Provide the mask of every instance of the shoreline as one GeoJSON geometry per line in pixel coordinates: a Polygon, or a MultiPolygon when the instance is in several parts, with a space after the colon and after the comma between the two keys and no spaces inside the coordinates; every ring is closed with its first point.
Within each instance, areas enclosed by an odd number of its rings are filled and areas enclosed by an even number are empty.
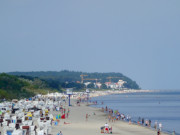
{"type": "MultiPolygon", "coordinates": [[[[137,123],[139,122],[135,121],[131,121],[131,125],[136,125],[136,126],[144,128],[157,132],[158,131],[151,126],[152,127],[150,127],[143,125],[137,123]]],[[[102,108],[101,107],[91,106],[95,104],[89,104],[88,107],[96,108],[97,109],[102,110],[102,108]]],[[[119,121],[124,123],[129,124],[129,121],[125,120],[118,120],[115,122],[118,122],[119,121]]],[[[167,131],[161,131],[161,135],[162,133],[166,135],[170,135],[171,133],[167,131]]],[[[108,117],[108,113],[104,111],[103,113],[107,116],[106,117],[108,117]]],[[[113,111],[115,111],[114,109],[113,111]]],[[[106,119],[107,119],[108,118],[106,118],[106,119]]]]}
{"type": "MultiPolygon", "coordinates": [[[[107,94],[102,93],[104,94],[98,94],[97,96],[97,94],[90,96],[93,98],[102,96],[106,96],[114,94],[118,94],[133,93],[142,93],[146,92],[144,93],[151,92],[160,92],[160,90],[125,90],[121,91],[116,91],[104,92],[107,94]]],[[[146,126],[144,125],[138,124],[138,121],[134,120],[133,120],[132,124],[146,128],[147,128],[149,129],[157,132],[156,128],[155,130],[154,127],[152,124],[151,127],[146,126]]],[[[169,134],[167,135],[172,134],[173,130],[171,131],[164,129],[164,130],[160,132],[162,133],[167,134],[169,134]]],[[[91,104],[91,105],[88,106],[91,107],[101,109],[100,105],[99,108],[98,106],[97,108],[95,104],[91,104]]],[[[124,121],[122,122],[128,123],[128,121],[124,121]]],[[[103,112],[107,115],[108,115],[107,112],[103,112]]],[[[126,113],[125,115],[127,115],[126,113]]]]}
{"type": "MultiPolygon", "coordinates": [[[[88,105],[87,102],[81,103],[79,107],[75,102],[76,102],[73,98],[72,102],[72,106],[68,106],[66,102],[65,107],[70,109],[70,114],[68,118],[66,119],[62,119],[58,125],[58,126],[53,125],[52,133],[53,135],[57,135],[57,132],[62,131],[63,135],[93,135],[102,135],[100,128],[106,124],[104,123],[108,123],[109,127],[112,127],[112,134],[119,135],[145,135],[143,134],[150,135],[156,135],[157,133],[157,131],[155,131],[149,128],[140,126],[139,125],[131,124],[128,123],[120,120],[121,121],[109,122],[109,121],[107,117],[107,114],[103,112],[102,111],[100,108],[97,108],[90,106],[91,104],[88,105]],[[86,120],[86,114],[88,114],[88,120],[86,120]],[[68,123],[70,124],[64,124],[64,122],[68,123]]],[[[168,135],[168,134],[161,132],[161,135],[168,135]]]]}
{"type": "Polygon", "coordinates": [[[90,94],[88,95],[90,98],[95,97],[104,96],[108,95],[117,94],[132,93],[142,93],[153,92],[157,92],[157,90],[138,90],[131,89],[127,90],[105,90],[105,91],[91,90],[93,91],[89,93],[83,92],[74,92],[75,96],[74,94],[72,98],[74,99],[83,98],[87,98],[87,94],[90,94]],[[81,95],[84,94],[84,96],[81,95]]]}

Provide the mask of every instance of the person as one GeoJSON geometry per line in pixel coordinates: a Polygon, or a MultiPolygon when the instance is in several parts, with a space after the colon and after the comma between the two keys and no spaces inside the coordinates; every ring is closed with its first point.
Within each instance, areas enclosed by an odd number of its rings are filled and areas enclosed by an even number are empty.
{"type": "Polygon", "coordinates": [[[138,125],[140,125],[141,118],[139,116],[138,121],[138,125]]]}
{"type": "Polygon", "coordinates": [[[104,112],[104,107],[102,107],[102,112],[104,112]]]}
{"type": "Polygon", "coordinates": [[[109,128],[109,133],[112,134],[112,128],[113,127],[109,128]]]}
{"type": "Polygon", "coordinates": [[[37,126],[35,124],[34,130],[36,135],[37,131],[35,130],[37,130],[37,126]]]}
{"type": "Polygon", "coordinates": [[[131,116],[129,116],[129,124],[131,124],[131,116]]]}
{"type": "Polygon", "coordinates": [[[126,118],[127,121],[129,121],[129,115],[127,115],[126,118]]]}
{"type": "Polygon", "coordinates": [[[105,133],[109,133],[109,126],[106,122],[105,127],[105,133]]]}
{"type": "Polygon", "coordinates": [[[110,113],[108,116],[109,121],[110,123],[111,117],[110,113]]]}
{"type": "Polygon", "coordinates": [[[149,120],[149,127],[151,127],[151,120],[149,120]]]}
{"type": "Polygon", "coordinates": [[[106,105],[106,109],[105,109],[107,113],[108,109],[106,105]]]}
{"type": "Polygon", "coordinates": [[[142,125],[144,125],[144,118],[142,118],[142,125]]]}
{"type": "Polygon", "coordinates": [[[157,128],[157,122],[156,120],[154,125],[155,131],[157,128]]]}
{"type": "Polygon", "coordinates": [[[158,135],[160,135],[160,129],[158,129],[157,134],[158,135]]]}
{"type": "Polygon", "coordinates": [[[162,125],[163,124],[159,123],[159,130],[162,131],[162,125]]]}
{"type": "Polygon", "coordinates": [[[148,126],[148,120],[145,120],[145,126],[148,126]]]}
{"type": "Polygon", "coordinates": [[[172,135],[175,135],[175,131],[173,131],[172,135]]]}
{"type": "Polygon", "coordinates": [[[63,135],[61,131],[60,130],[59,135],[63,135]]]}
{"type": "Polygon", "coordinates": [[[86,114],[86,122],[88,119],[88,114],[86,114]]]}

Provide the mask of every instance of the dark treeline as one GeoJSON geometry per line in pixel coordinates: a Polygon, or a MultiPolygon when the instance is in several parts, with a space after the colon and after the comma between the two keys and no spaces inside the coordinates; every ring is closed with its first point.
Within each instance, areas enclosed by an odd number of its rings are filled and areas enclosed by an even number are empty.
{"type": "MultiPolygon", "coordinates": [[[[24,76],[37,77],[46,81],[50,87],[60,90],[62,88],[70,88],[74,87],[77,89],[85,88],[84,87],[84,85],[79,83],[77,83],[77,81],[80,82],[81,80],[81,79],[80,75],[83,74],[88,75],[83,78],[100,79],[98,82],[104,83],[110,81],[106,78],[109,77],[117,77],[110,80],[113,82],[117,82],[118,80],[122,80],[128,82],[124,84],[125,89],[126,88],[133,89],[140,89],[140,88],[136,82],[127,77],[120,73],[111,72],[109,73],[100,73],[96,72],[92,73],[82,72],[78,72],[72,71],[65,70],[57,72],[55,71],[51,71],[43,72],[45,71],[33,72],[11,72],[7,74],[22,76],[22,75],[24,76]]],[[[97,81],[90,80],[92,83],[97,81]]],[[[90,81],[88,80],[87,80],[83,82],[90,81]]],[[[103,87],[105,88],[104,84],[103,87]]]]}
{"type": "Polygon", "coordinates": [[[58,91],[54,89],[50,87],[49,87],[48,83],[44,81],[37,78],[30,77],[24,76],[20,77],[19,75],[18,77],[16,76],[10,75],[3,73],[1,74],[0,75],[0,99],[2,102],[2,99],[14,99],[27,98],[35,95],[36,94],[40,93],[41,94],[46,94],[49,90],[49,92],[53,91],[52,92],[58,91]]]}

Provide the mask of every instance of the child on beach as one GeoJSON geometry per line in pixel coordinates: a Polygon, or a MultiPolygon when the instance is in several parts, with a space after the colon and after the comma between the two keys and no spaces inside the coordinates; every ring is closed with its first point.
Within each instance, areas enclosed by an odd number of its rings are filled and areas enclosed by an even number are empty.
{"type": "Polygon", "coordinates": [[[160,135],[160,128],[157,133],[157,135],[160,135]]]}

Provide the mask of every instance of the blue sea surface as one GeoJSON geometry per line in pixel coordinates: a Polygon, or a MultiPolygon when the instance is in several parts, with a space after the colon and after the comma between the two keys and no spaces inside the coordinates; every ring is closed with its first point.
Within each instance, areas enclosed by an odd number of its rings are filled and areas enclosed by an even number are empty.
{"type": "Polygon", "coordinates": [[[162,91],[142,93],[130,93],[118,94],[103,96],[92,98],[92,101],[97,101],[99,105],[92,105],[95,107],[106,107],[106,105],[110,108],[114,110],[119,110],[119,112],[132,117],[132,121],[137,121],[139,117],[146,119],[150,119],[152,122],[152,127],[153,125],[156,120],[159,124],[161,121],[163,128],[162,130],[171,133],[175,130],[176,134],[180,134],[180,91],[172,91],[168,90],[170,91],[162,91]],[[102,105],[101,103],[103,100],[104,104],[102,105]]]}

